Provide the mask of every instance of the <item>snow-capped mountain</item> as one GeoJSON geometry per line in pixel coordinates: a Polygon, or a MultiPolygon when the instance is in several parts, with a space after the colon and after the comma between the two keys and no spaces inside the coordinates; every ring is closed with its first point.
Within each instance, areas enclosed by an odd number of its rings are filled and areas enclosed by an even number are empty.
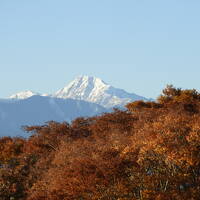
{"type": "Polygon", "coordinates": [[[83,100],[90,102],[96,103],[104,107],[108,108],[117,107],[121,107],[128,103],[129,102],[137,100],[148,100],[144,97],[140,96],[133,93],[129,93],[122,89],[115,88],[101,80],[101,79],[94,77],[84,76],[80,76],[74,80],[65,87],[56,92],[53,96],[59,98],[63,98],[65,99],[70,98],[74,99],[83,100]]]}
{"type": "Polygon", "coordinates": [[[80,76],[76,78],[66,86],[63,88],[59,90],[54,94],[49,94],[51,95],[46,94],[40,95],[41,94],[35,92],[29,91],[20,92],[11,96],[10,98],[13,99],[26,99],[35,95],[54,97],[63,99],[67,99],[69,98],[78,100],[82,100],[98,104],[106,108],[121,107],[132,101],[141,100],[150,100],[146,98],[133,93],[129,93],[122,89],[119,89],[112,86],[106,83],[102,80],[98,78],[94,77],[86,76],[80,76]]]}
{"type": "Polygon", "coordinates": [[[24,125],[39,125],[43,124],[47,121],[70,121],[78,117],[83,116],[91,116],[99,114],[105,112],[110,112],[112,107],[122,107],[129,102],[137,100],[149,100],[133,93],[129,93],[121,89],[115,88],[98,78],[86,76],[79,76],[65,87],[61,89],[54,94],[49,95],[45,94],[41,95],[35,92],[29,91],[20,92],[9,97],[9,99],[0,99],[0,136],[9,136],[24,135],[24,133],[20,127],[24,125]]]}
{"type": "Polygon", "coordinates": [[[23,91],[12,95],[8,98],[13,99],[26,99],[32,96],[36,95],[40,95],[41,94],[28,90],[27,91],[23,91]]]}

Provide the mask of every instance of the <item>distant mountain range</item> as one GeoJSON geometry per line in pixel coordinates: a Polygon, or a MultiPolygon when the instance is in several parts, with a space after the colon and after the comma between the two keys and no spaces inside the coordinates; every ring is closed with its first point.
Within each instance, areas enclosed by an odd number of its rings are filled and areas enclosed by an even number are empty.
{"type": "Polygon", "coordinates": [[[0,136],[25,136],[23,137],[29,136],[20,128],[25,125],[41,125],[48,121],[54,120],[59,122],[66,121],[70,121],[78,117],[85,116],[92,116],[96,115],[100,113],[107,112],[108,110],[101,106],[97,104],[91,103],[85,101],[69,99],[54,98],[50,97],[38,96],[35,95],[29,98],[20,100],[4,101],[0,101],[0,136]]]}
{"type": "Polygon", "coordinates": [[[28,91],[20,92],[11,96],[7,99],[0,99],[0,136],[28,136],[22,131],[21,127],[25,125],[40,125],[52,120],[61,122],[62,121],[70,121],[78,117],[83,116],[93,116],[105,112],[110,112],[113,107],[122,107],[129,102],[137,100],[150,100],[146,98],[133,93],[129,93],[124,90],[113,87],[98,78],[86,76],[79,76],[74,80],[66,86],[58,91],[54,94],[40,94],[36,92],[28,91]]]}
{"type": "Polygon", "coordinates": [[[36,92],[28,91],[20,92],[9,97],[12,99],[25,99],[35,95],[54,97],[64,99],[69,99],[69,98],[77,100],[82,100],[98,104],[106,108],[121,107],[122,107],[129,102],[137,100],[149,100],[146,98],[133,93],[129,93],[122,89],[119,89],[112,86],[106,83],[100,79],[95,77],[83,76],[79,76],[63,88],[59,90],[54,94],[44,94],[40,95],[40,94],[36,92]]]}

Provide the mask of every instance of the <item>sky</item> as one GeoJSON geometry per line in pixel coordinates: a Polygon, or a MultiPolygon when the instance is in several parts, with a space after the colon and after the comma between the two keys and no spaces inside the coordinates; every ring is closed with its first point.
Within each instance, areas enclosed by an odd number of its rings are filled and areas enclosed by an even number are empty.
{"type": "Polygon", "coordinates": [[[167,84],[172,84],[177,87],[186,88],[193,88],[200,90],[200,0],[169,0],[165,1],[159,0],[75,0],[36,0],[32,1],[22,0],[0,0],[0,98],[4,98],[14,93],[25,90],[31,90],[42,93],[52,93],[65,86],[77,76],[82,75],[96,76],[115,87],[147,97],[156,98],[167,84]]]}

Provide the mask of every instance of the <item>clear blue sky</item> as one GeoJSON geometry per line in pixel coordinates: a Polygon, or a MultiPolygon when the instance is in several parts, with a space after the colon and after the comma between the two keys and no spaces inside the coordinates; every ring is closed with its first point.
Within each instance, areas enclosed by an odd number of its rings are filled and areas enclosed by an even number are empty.
{"type": "Polygon", "coordinates": [[[148,97],[155,97],[159,95],[164,86],[169,83],[181,88],[195,88],[200,90],[200,0],[194,0],[83,0],[0,0],[0,97],[6,97],[16,92],[29,89],[35,91],[43,93],[51,93],[61,88],[78,75],[90,75],[99,77],[114,86],[148,97]]]}

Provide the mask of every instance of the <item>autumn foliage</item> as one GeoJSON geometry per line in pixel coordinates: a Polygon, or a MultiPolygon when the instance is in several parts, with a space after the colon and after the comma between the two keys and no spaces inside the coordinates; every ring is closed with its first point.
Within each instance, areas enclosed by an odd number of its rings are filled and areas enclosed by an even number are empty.
{"type": "Polygon", "coordinates": [[[128,104],[125,111],[116,109],[111,113],[106,113],[99,116],[88,118],[78,118],[70,124],[66,123],[49,122],[42,126],[37,126],[25,127],[26,131],[32,133],[32,136],[27,139],[5,137],[0,139],[0,200],[9,200],[23,199],[32,200],[151,200],[196,200],[200,199],[200,94],[195,90],[183,90],[169,85],[163,90],[163,94],[154,102],[137,101],[128,104]]]}

